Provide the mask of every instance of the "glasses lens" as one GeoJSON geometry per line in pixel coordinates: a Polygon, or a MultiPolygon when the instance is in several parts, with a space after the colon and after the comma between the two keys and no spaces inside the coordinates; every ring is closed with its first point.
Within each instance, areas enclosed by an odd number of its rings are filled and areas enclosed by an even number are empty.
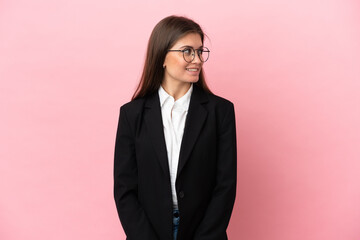
{"type": "MultiPolygon", "coordinates": [[[[187,48],[183,50],[183,55],[186,62],[190,63],[194,60],[195,56],[195,50],[192,48],[187,48]]],[[[208,60],[209,56],[209,52],[210,52],[208,48],[204,47],[201,49],[197,49],[196,51],[201,62],[206,62],[208,60]]]]}
{"type": "Polygon", "coordinates": [[[183,50],[183,52],[184,58],[186,62],[191,63],[193,61],[195,52],[193,48],[187,48],[183,50]]]}
{"type": "Polygon", "coordinates": [[[199,57],[202,62],[206,62],[208,60],[209,56],[209,52],[210,52],[208,48],[204,47],[203,49],[199,49],[198,52],[199,57]]]}

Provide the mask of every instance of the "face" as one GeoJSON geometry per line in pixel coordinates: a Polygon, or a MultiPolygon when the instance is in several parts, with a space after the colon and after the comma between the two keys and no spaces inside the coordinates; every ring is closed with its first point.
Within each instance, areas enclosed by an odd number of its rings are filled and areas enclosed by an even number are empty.
{"type": "MultiPolygon", "coordinates": [[[[198,81],[200,72],[203,64],[200,60],[196,52],[194,60],[190,63],[186,62],[183,57],[183,52],[168,52],[165,58],[164,65],[163,63],[164,69],[164,81],[174,81],[178,83],[193,83],[198,81]]],[[[203,46],[200,35],[196,33],[190,33],[182,37],[169,49],[174,50],[181,50],[185,49],[190,46],[197,50],[203,46]]]]}

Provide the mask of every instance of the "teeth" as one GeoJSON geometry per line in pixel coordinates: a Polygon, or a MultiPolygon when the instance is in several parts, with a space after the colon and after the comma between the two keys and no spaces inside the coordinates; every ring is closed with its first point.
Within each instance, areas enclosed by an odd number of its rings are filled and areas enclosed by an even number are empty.
{"type": "Polygon", "coordinates": [[[194,72],[199,70],[197,68],[193,68],[191,69],[187,68],[188,71],[193,71],[194,72]]]}

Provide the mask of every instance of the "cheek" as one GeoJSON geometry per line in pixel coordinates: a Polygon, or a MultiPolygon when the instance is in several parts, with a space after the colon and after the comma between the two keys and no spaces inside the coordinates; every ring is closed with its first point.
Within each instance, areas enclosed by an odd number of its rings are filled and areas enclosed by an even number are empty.
{"type": "Polygon", "coordinates": [[[178,58],[173,58],[172,65],[175,67],[182,68],[184,65],[182,59],[178,58]]]}
{"type": "Polygon", "coordinates": [[[180,60],[176,59],[172,59],[167,65],[168,69],[170,69],[175,72],[182,72],[186,70],[186,64],[183,63],[183,61],[180,61],[181,59],[180,60]]]}

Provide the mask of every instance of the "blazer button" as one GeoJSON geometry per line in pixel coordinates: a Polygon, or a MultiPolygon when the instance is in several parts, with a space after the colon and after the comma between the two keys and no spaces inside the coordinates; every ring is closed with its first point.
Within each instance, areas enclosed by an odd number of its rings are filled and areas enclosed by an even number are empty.
{"type": "Polygon", "coordinates": [[[179,197],[182,198],[184,198],[184,192],[182,191],[179,192],[179,197]]]}

